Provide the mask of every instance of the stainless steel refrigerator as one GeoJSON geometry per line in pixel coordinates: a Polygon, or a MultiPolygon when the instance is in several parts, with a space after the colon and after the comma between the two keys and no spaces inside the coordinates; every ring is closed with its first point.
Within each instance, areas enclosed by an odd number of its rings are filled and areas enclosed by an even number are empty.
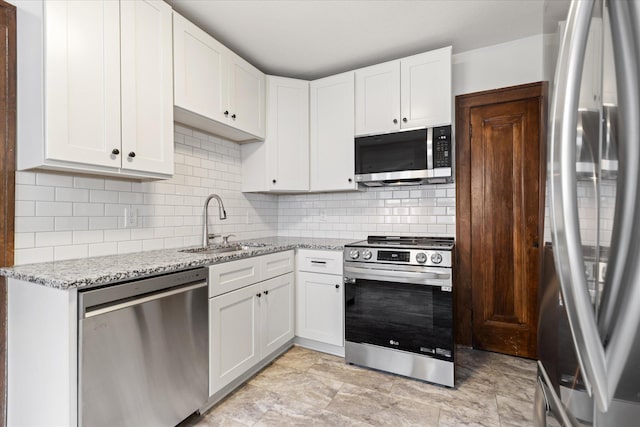
{"type": "Polygon", "coordinates": [[[546,0],[544,17],[545,39],[544,49],[545,69],[549,75],[549,100],[546,232],[542,279],[539,290],[538,373],[535,407],[535,425],[599,426],[622,427],[640,425],[640,89],[640,0],[575,0],[570,3],[562,0],[546,0]]]}

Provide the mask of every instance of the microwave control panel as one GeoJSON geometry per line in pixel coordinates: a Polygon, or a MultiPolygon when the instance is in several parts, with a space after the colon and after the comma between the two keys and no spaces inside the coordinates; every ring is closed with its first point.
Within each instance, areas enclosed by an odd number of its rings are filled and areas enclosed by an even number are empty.
{"type": "Polygon", "coordinates": [[[452,158],[451,126],[433,127],[433,164],[434,168],[447,168],[452,166],[452,158]]]}

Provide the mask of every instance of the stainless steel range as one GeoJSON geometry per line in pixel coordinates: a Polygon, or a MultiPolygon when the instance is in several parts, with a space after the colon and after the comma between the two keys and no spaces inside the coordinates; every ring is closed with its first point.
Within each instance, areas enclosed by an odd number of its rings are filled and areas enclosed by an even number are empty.
{"type": "Polygon", "coordinates": [[[345,314],[345,354],[346,362],[453,387],[454,383],[453,285],[452,275],[454,238],[445,238],[370,236],[367,240],[346,245],[344,250],[345,314]]]}

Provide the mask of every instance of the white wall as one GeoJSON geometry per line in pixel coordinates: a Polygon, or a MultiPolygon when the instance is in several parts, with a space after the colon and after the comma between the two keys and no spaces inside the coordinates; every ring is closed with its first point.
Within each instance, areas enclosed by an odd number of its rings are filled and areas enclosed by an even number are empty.
{"type": "Polygon", "coordinates": [[[453,86],[453,96],[464,94],[539,81],[543,79],[542,57],[543,35],[536,35],[496,45],[455,54],[452,58],[453,86]]]}
{"type": "Polygon", "coordinates": [[[16,178],[15,264],[19,264],[178,247],[193,246],[201,243],[203,203],[208,194],[217,193],[222,197],[228,216],[227,220],[219,221],[216,200],[210,202],[210,233],[235,233],[238,240],[276,235],[277,231],[277,195],[241,194],[240,148],[238,144],[176,125],[175,130],[175,175],[170,180],[141,182],[129,179],[100,178],[66,173],[18,172],[16,178]],[[138,228],[124,228],[124,207],[138,209],[138,228]]]}

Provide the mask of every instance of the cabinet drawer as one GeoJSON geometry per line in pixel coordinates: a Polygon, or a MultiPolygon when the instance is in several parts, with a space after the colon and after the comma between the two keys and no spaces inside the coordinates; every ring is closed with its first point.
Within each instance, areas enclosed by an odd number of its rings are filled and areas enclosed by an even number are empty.
{"type": "Polygon", "coordinates": [[[260,281],[260,267],[261,257],[257,257],[238,260],[215,265],[209,267],[209,297],[212,297],[223,294],[260,281]]]}
{"type": "Polygon", "coordinates": [[[261,270],[261,276],[260,280],[265,280],[294,271],[294,253],[291,249],[290,251],[280,252],[270,254],[259,257],[261,270]]]}
{"type": "Polygon", "coordinates": [[[296,259],[297,270],[301,271],[339,275],[343,274],[343,251],[313,250],[299,250],[296,259]]]}

